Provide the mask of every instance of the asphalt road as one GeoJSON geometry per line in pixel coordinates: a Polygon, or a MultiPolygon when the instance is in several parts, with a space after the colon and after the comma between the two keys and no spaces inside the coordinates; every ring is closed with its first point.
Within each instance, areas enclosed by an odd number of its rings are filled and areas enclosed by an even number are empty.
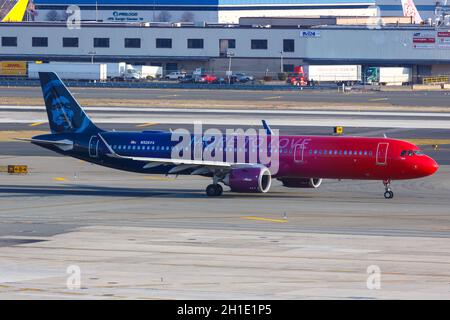
{"type": "MultiPolygon", "coordinates": [[[[316,103],[372,105],[407,106],[427,107],[431,106],[446,107],[450,107],[449,101],[450,95],[450,91],[429,91],[377,92],[373,91],[369,92],[354,92],[343,94],[333,90],[307,90],[290,92],[280,91],[208,90],[150,89],[73,88],[71,90],[78,99],[105,99],[118,100],[135,99],[144,101],[149,100],[179,101],[202,100],[206,103],[209,101],[247,101],[256,102],[261,101],[277,103],[282,102],[316,103]]],[[[0,97],[40,98],[42,96],[41,89],[37,87],[15,88],[0,87],[0,97]]]]}

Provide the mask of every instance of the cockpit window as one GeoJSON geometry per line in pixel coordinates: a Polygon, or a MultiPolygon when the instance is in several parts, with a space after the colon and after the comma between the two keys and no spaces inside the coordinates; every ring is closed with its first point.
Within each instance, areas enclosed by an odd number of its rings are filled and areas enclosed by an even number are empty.
{"type": "Polygon", "coordinates": [[[420,150],[403,150],[400,155],[402,156],[400,157],[411,156],[416,155],[421,156],[425,154],[420,150]]]}

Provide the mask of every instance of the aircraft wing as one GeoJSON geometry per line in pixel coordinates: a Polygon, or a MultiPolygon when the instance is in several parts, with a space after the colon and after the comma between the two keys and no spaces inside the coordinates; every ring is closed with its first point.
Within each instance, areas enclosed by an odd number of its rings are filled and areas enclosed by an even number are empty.
{"type": "Polygon", "coordinates": [[[173,168],[168,172],[171,174],[180,172],[189,169],[197,169],[191,174],[200,174],[208,172],[212,169],[230,169],[235,166],[240,164],[229,163],[227,162],[209,161],[201,160],[183,159],[163,158],[147,157],[143,157],[125,156],[117,154],[110,146],[103,137],[99,133],[99,136],[108,148],[109,152],[108,156],[116,158],[127,159],[138,161],[147,162],[144,168],[150,168],[165,164],[173,165],[177,166],[173,168]]]}

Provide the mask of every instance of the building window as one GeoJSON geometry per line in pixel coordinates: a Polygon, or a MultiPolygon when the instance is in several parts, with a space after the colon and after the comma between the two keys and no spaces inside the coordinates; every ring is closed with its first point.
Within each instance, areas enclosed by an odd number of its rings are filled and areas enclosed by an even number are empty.
{"type": "Polygon", "coordinates": [[[283,51],[286,52],[294,52],[295,50],[295,41],[292,39],[284,39],[283,42],[283,51]]]}
{"type": "Polygon", "coordinates": [[[164,48],[168,49],[172,48],[172,39],[170,38],[157,38],[156,41],[156,48],[164,48]]]}
{"type": "Polygon", "coordinates": [[[110,39],[108,38],[94,38],[94,47],[99,48],[109,48],[110,44],[110,39]]]}
{"type": "Polygon", "coordinates": [[[141,39],[139,38],[125,38],[124,44],[125,46],[125,48],[141,48],[141,39]]]}
{"type": "Polygon", "coordinates": [[[79,39],[77,38],[63,38],[63,47],[78,47],[79,45],[79,39]]]}
{"type": "Polygon", "coordinates": [[[204,39],[188,39],[188,48],[191,49],[203,49],[204,47],[204,39]]]}
{"type": "Polygon", "coordinates": [[[32,47],[48,47],[48,38],[46,37],[33,37],[32,40],[32,47]]]}
{"type": "Polygon", "coordinates": [[[268,48],[268,40],[258,39],[253,39],[255,40],[251,40],[251,49],[256,50],[267,50],[268,48]]]}
{"type": "Polygon", "coordinates": [[[17,47],[17,37],[3,37],[1,38],[2,46],[5,47],[17,47]]]}
{"type": "Polygon", "coordinates": [[[219,44],[220,56],[227,56],[227,54],[230,50],[231,49],[236,49],[236,40],[234,39],[219,39],[219,44]]]}

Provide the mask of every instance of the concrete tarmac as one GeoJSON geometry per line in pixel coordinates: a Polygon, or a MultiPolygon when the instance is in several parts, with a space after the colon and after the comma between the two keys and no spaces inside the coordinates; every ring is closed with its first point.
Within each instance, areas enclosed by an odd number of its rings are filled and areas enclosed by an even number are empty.
{"type": "Polygon", "coordinates": [[[215,299],[312,299],[316,298],[371,299],[404,299],[409,298],[450,299],[450,198],[450,166],[442,166],[436,175],[425,179],[392,183],[395,199],[384,200],[382,182],[326,180],[319,189],[286,189],[276,182],[268,195],[257,195],[225,193],[222,198],[206,198],[203,190],[210,180],[198,177],[172,177],[140,175],[111,170],[73,159],[60,157],[26,157],[0,156],[0,166],[17,163],[30,165],[30,174],[21,176],[0,174],[0,299],[44,298],[83,299],[184,299],[206,298],[215,299]],[[71,270],[81,270],[80,287],[67,286],[71,270]],[[368,277],[373,270],[381,272],[379,286],[368,277]]]}
{"type": "MultiPolygon", "coordinates": [[[[353,104],[366,106],[377,105],[394,106],[398,107],[405,106],[428,107],[434,106],[448,108],[449,91],[373,91],[365,92],[357,91],[344,94],[337,92],[337,86],[335,90],[325,90],[271,91],[222,90],[215,90],[157,89],[83,88],[70,88],[77,99],[84,99],[91,100],[106,99],[119,101],[124,100],[140,100],[144,102],[150,100],[157,101],[157,100],[177,102],[182,101],[200,100],[205,102],[214,101],[232,102],[241,101],[249,103],[270,102],[274,104],[286,102],[295,102],[301,104],[321,103],[326,104],[353,104]]],[[[30,98],[42,100],[41,87],[0,87],[0,95],[5,101],[9,98],[30,98]]]]}

